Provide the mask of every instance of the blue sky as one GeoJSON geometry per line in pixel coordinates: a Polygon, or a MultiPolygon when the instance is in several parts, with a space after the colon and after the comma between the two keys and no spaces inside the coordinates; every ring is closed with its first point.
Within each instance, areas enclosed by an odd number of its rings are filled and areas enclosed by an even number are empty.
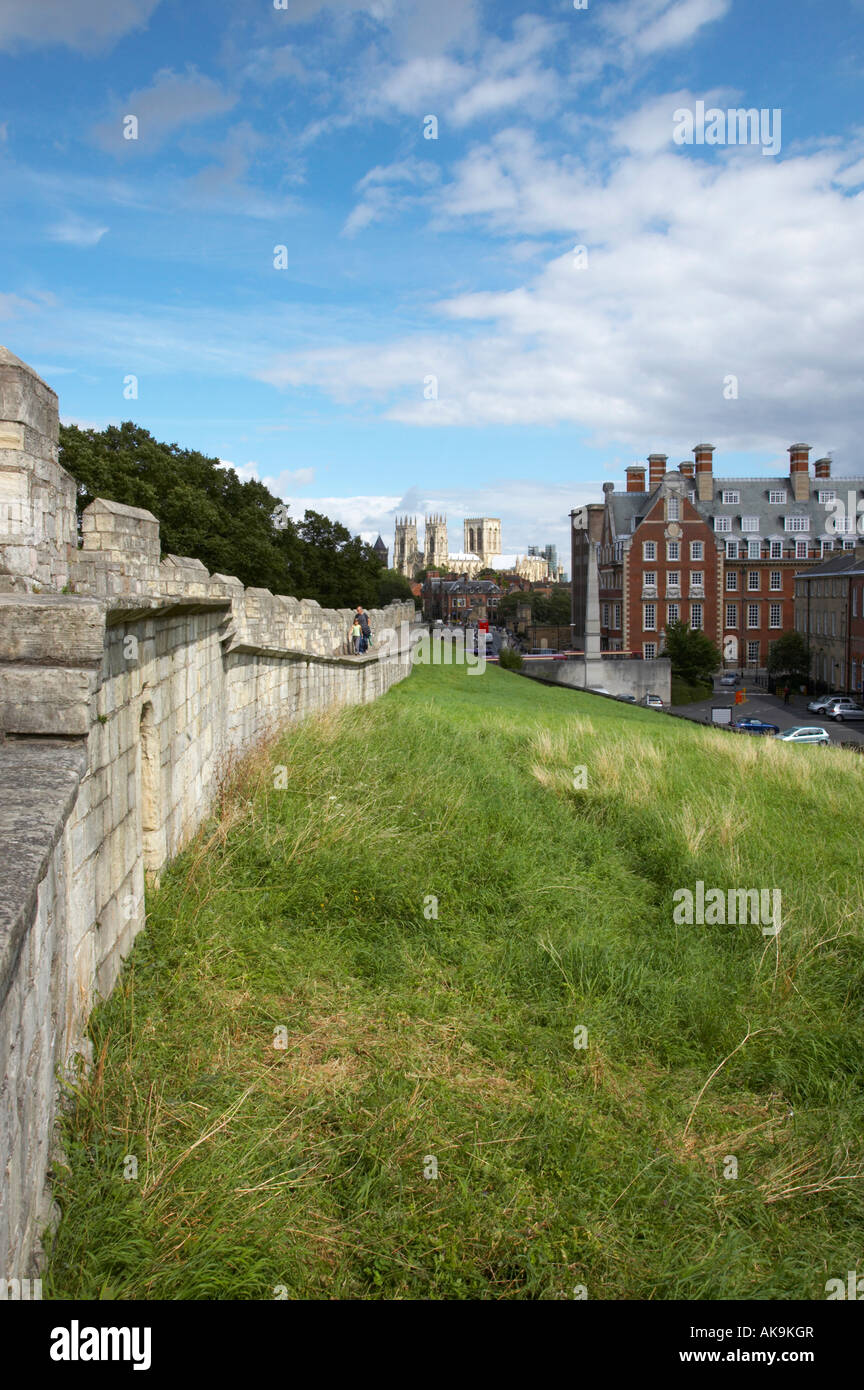
{"type": "Polygon", "coordinates": [[[263,480],[299,513],[309,504],[391,544],[394,513],[446,510],[455,549],[465,514],[501,515],[505,551],[555,541],[567,552],[567,514],[654,450],[678,463],[700,439],[715,443],[717,471],[752,476],[787,467],[786,446],[800,438],[834,457],[836,472],[861,472],[864,274],[864,3],[852,0],[589,0],[584,10],[565,0],[534,7],[467,0],[286,0],[93,0],[0,0],[0,338],[58,390],[63,418],[97,425],[132,417],[161,438],[204,450],[263,480]],[[765,155],[760,144],[677,144],[674,112],[716,107],[781,111],[779,152],[765,155]],[[138,139],[124,139],[124,117],[137,117],[138,139]],[[138,399],[123,399],[127,376],[138,378],[138,399]]]}

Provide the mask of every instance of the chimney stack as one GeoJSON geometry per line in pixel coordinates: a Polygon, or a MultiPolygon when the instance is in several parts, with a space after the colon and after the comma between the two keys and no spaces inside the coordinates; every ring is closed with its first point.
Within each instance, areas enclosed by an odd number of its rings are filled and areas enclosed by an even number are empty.
{"type": "Polygon", "coordinates": [[[649,472],[649,490],[653,492],[654,490],[661,482],[665,473],[668,456],[660,453],[653,453],[648,456],[649,472]]]}
{"type": "Polygon", "coordinates": [[[702,443],[694,446],[695,466],[695,473],[697,484],[698,500],[707,502],[713,499],[713,461],[714,445],[702,443]]]}
{"type": "Polygon", "coordinates": [[[802,443],[792,444],[788,450],[790,457],[790,474],[794,497],[794,501],[808,501],[810,496],[809,455],[811,446],[802,443]]]}
{"type": "Polygon", "coordinates": [[[829,456],[815,460],[814,469],[816,479],[830,479],[831,475],[831,460],[829,456]]]}
{"type": "Polygon", "coordinates": [[[689,478],[693,478],[695,473],[695,464],[689,461],[683,461],[678,465],[678,469],[681,475],[689,478]]]}
{"type": "Polygon", "coordinates": [[[645,470],[644,466],[638,465],[627,466],[626,473],[626,492],[645,493],[645,470]]]}

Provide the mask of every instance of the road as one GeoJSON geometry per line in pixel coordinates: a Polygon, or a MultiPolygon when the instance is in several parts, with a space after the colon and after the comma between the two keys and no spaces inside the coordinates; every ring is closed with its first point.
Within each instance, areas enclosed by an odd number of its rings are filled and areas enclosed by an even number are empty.
{"type": "MultiPolygon", "coordinates": [[[[798,695],[791,697],[789,706],[784,706],[783,700],[758,688],[744,685],[746,700],[734,709],[733,719],[758,718],[778,725],[781,730],[797,726],[818,725],[825,728],[832,742],[864,744],[864,722],[838,724],[822,715],[809,712],[806,705],[811,697],[798,695]]],[[[712,705],[734,705],[735,687],[721,687],[715,683],[715,696],[704,701],[680,706],[670,706],[671,711],[710,723],[712,705]]],[[[740,735],[745,738],[754,735],[740,735]]]]}

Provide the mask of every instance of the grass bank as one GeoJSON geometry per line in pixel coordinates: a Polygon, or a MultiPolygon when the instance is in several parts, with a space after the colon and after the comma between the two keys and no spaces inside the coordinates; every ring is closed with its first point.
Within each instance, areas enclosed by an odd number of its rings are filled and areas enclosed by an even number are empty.
{"type": "Polygon", "coordinates": [[[823,1298],[825,1281],[859,1266],[864,1236],[860,819],[864,766],[841,752],[740,739],[595,697],[542,686],[492,667],[482,677],[423,667],[376,704],[300,725],[243,768],[206,829],[165,875],[120,986],[92,1018],[96,1065],[72,1097],[56,1191],[64,1213],[44,1287],[53,1298],[269,1299],[280,1289],[292,1298],[570,1299],[577,1284],[597,1299],[823,1298]],[[671,893],[700,879],[709,886],[781,888],[784,926],[775,939],[753,926],[675,926],[671,893]]]}

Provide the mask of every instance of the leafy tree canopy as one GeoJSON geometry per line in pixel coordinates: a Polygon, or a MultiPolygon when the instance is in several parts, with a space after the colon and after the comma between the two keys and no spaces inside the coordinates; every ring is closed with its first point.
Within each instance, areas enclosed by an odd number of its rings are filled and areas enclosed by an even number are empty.
{"type": "Polygon", "coordinates": [[[766,668],[772,676],[793,678],[797,681],[804,681],[809,674],[810,656],[808,645],[802,634],[794,631],[785,633],[770,645],[766,668]]]}
{"type": "Polygon", "coordinates": [[[700,630],[693,630],[684,622],[669,624],[666,630],[664,650],[661,654],[671,660],[672,674],[690,683],[710,680],[714,672],[721,664],[720,653],[715,644],[700,630]]]}
{"type": "Polygon", "coordinates": [[[374,550],[340,524],[307,509],[302,520],[287,519],[282,529],[274,525],[273,515],[282,502],[257,480],[242,481],[234,470],[198,452],[155,440],[147,430],[129,421],[100,431],[60,425],[60,462],[76,480],[79,513],[96,497],[150,510],[159,520],[162,552],[200,559],[210,571],[236,576],[245,584],[300,598],[313,598],[326,607],[378,606],[382,566],[374,550]]]}

